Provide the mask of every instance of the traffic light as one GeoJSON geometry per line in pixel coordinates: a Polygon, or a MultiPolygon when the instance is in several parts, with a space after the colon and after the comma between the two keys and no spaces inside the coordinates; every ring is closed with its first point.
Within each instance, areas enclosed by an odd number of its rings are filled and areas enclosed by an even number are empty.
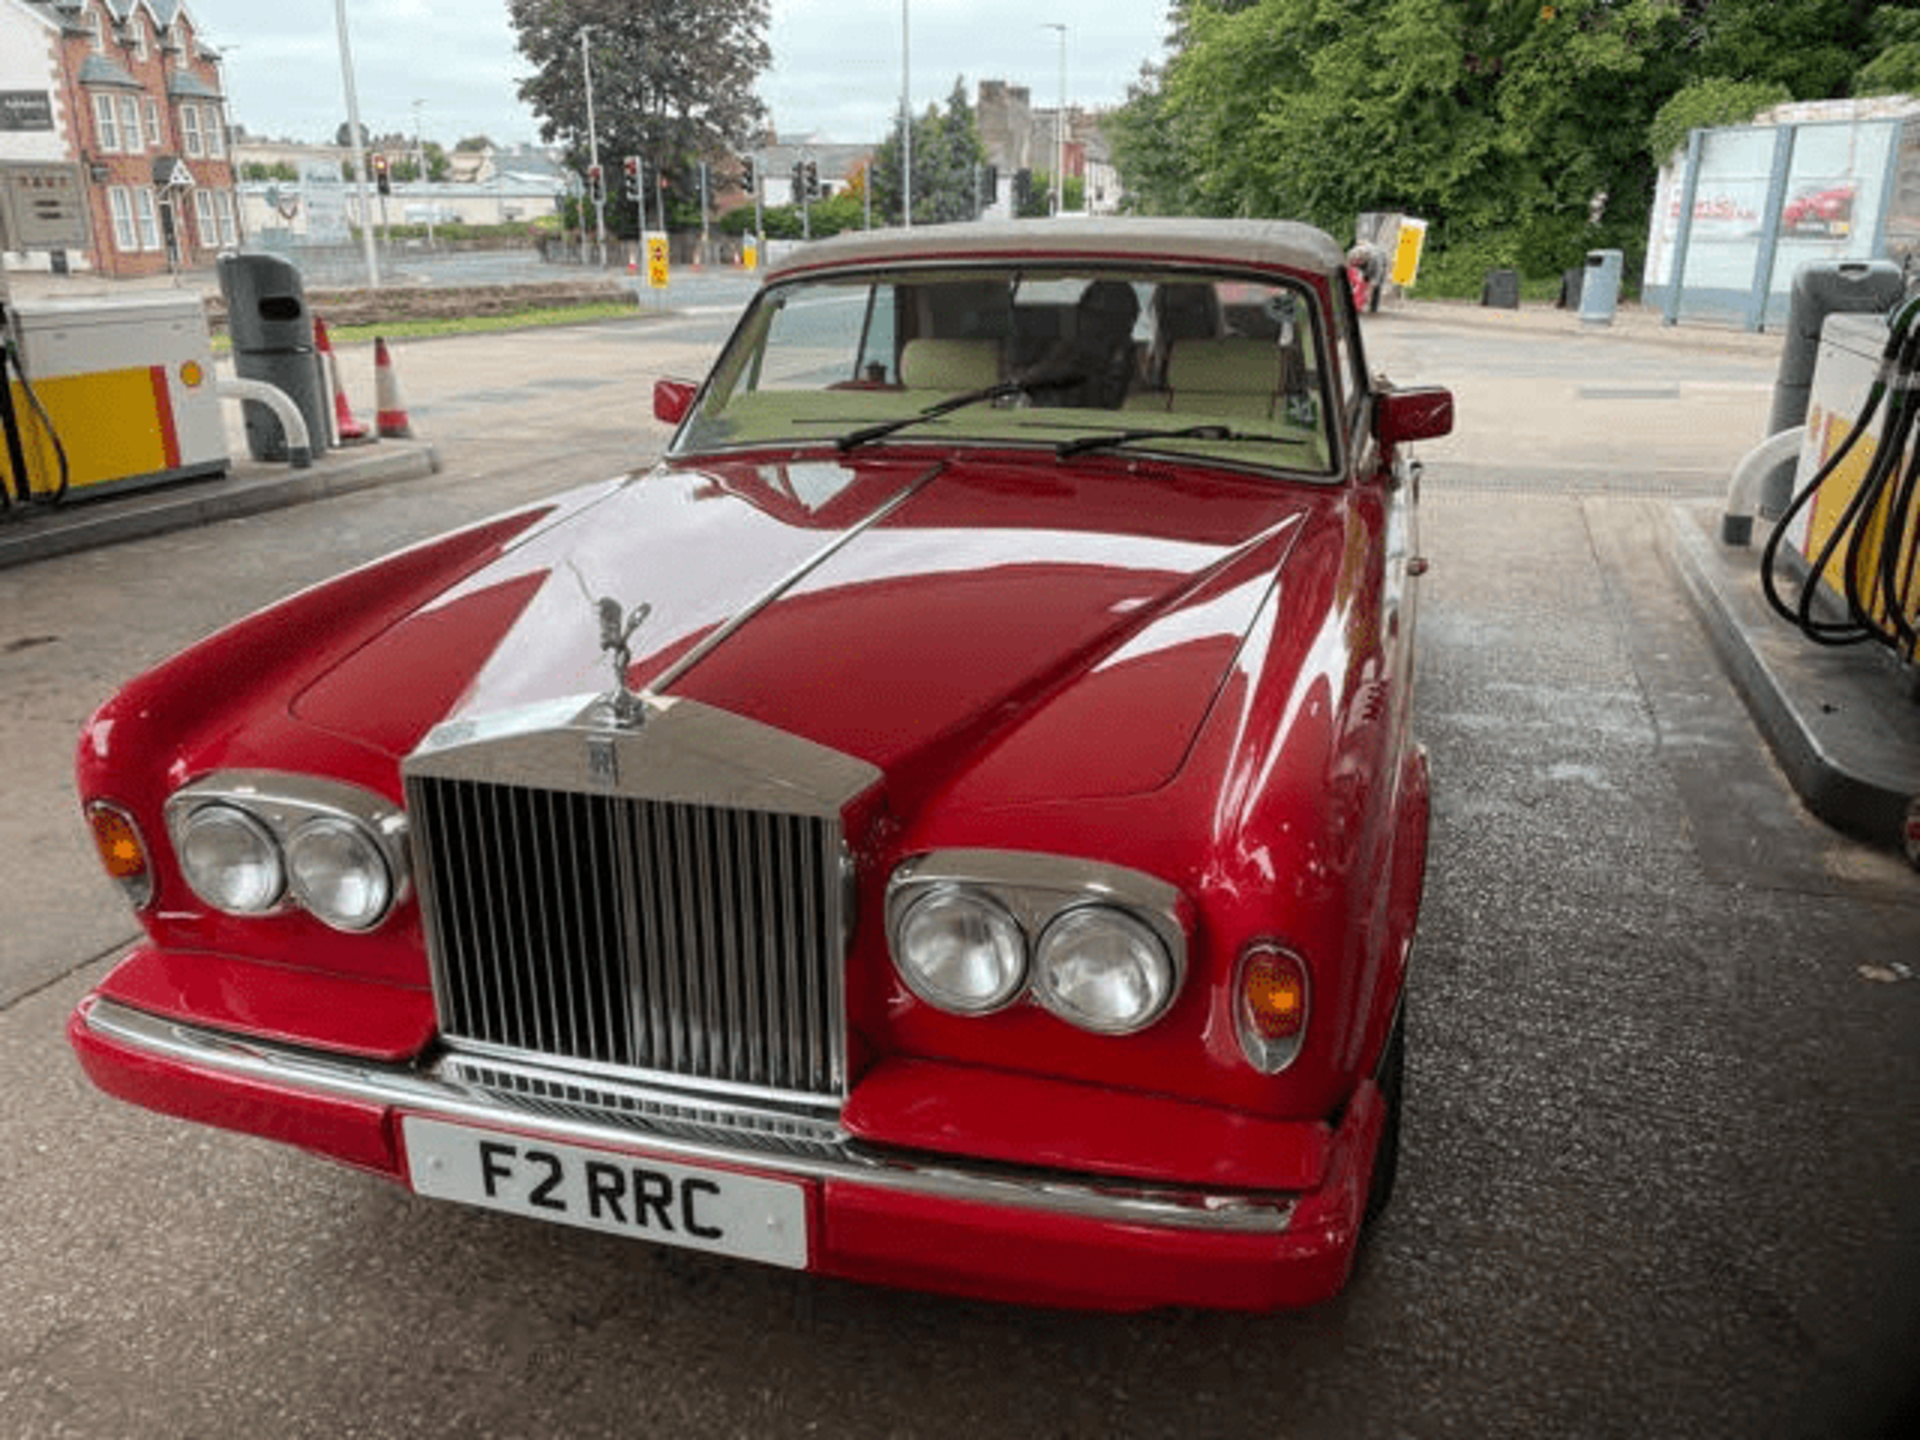
{"type": "Polygon", "coordinates": [[[604,180],[602,167],[597,165],[590,165],[587,172],[588,182],[588,195],[591,200],[597,203],[604,199],[604,180]]]}
{"type": "Polygon", "coordinates": [[[799,203],[806,196],[806,168],[804,162],[795,161],[792,168],[791,179],[792,203],[799,203]]]}
{"type": "Polygon", "coordinates": [[[623,165],[625,188],[625,198],[630,201],[635,201],[639,198],[641,177],[639,157],[630,155],[624,158],[623,165]]]}
{"type": "Polygon", "coordinates": [[[1026,209],[1032,199],[1032,170],[1023,168],[1015,172],[1013,179],[1013,191],[1014,209],[1016,214],[1026,209]]]}
{"type": "Polygon", "coordinates": [[[371,163],[378,193],[383,196],[391,195],[391,182],[388,157],[381,153],[375,153],[372,157],[371,163]]]}
{"type": "Polygon", "coordinates": [[[740,156],[742,183],[743,190],[750,195],[757,193],[755,162],[754,157],[750,155],[740,156]]]}
{"type": "Polygon", "coordinates": [[[982,167],[982,188],[983,204],[990,206],[998,202],[998,174],[997,165],[987,164],[982,167]]]}
{"type": "Polygon", "coordinates": [[[808,200],[818,200],[821,196],[821,191],[817,163],[810,160],[805,163],[805,189],[808,200]]]}

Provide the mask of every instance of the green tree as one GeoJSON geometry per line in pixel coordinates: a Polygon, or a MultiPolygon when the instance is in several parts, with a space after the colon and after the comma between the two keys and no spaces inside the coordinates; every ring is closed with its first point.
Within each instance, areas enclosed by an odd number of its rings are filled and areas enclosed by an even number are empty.
{"type": "Polygon", "coordinates": [[[1870,24],[1871,45],[1877,51],[1855,78],[1854,93],[1862,95],[1901,93],[1920,94],[1920,11],[1885,7],[1874,12],[1870,24]]]}
{"type": "MultiPolygon", "coordinates": [[[[987,159],[963,78],[957,78],[944,110],[931,106],[912,122],[912,168],[913,218],[915,223],[940,223],[976,217],[976,168],[987,159]]],[[[897,224],[901,216],[902,130],[897,117],[891,134],[878,150],[871,165],[875,219],[897,224]]]]}
{"type": "MultiPolygon", "coordinates": [[[[1053,177],[1050,172],[1033,171],[1026,203],[1016,207],[1016,218],[1030,219],[1047,218],[1052,212],[1052,193],[1053,177]]],[[[1062,204],[1065,212],[1083,211],[1085,207],[1085,186],[1082,178],[1069,175],[1065,181],[1062,204]]]]}
{"type": "Polygon", "coordinates": [[[1691,79],[1720,78],[1752,82],[1769,82],[1786,87],[1794,99],[1818,99],[1845,96],[1868,47],[1871,20],[1877,11],[1898,8],[1876,6],[1869,0],[1709,0],[1693,0],[1698,14],[1691,79]]]}
{"type": "Polygon", "coordinates": [[[698,196],[698,162],[722,160],[746,143],[766,113],[752,86],[772,59],[765,39],[769,0],[653,0],[645,6],[626,0],[508,0],[508,15],[533,74],[519,84],[518,94],[540,117],[543,140],[567,139],[569,165],[583,171],[588,161],[589,133],[582,55],[582,30],[591,64],[599,154],[609,183],[609,219],[615,215],[621,158],[638,154],[649,176],[665,171],[676,194],[698,196]]]}

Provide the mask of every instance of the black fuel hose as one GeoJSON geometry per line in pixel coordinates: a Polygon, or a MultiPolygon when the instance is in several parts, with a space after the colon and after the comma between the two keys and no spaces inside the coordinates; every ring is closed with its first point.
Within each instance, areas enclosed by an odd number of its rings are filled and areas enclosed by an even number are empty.
{"type": "Polygon", "coordinates": [[[0,338],[0,384],[5,384],[8,363],[18,376],[24,393],[38,420],[53,444],[59,468],[59,482],[51,493],[33,493],[30,478],[23,474],[19,479],[23,491],[34,503],[57,504],[64,499],[70,489],[71,469],[69,457],[58,431],[11,344],[0,338]]]}
{"type": "Polygon", "coordinates": [[[1905,461],[1920,413],[1920,331],[1913,326],[1920,313],[1920,300],[1912,300],[1895,311],[1879,369],[1858,418],[1843,442],[1792,500],[1770,534],[1761,559],[1762,588],[1770,606],[1814,642],[1834,647],[1874,641],[1910,653],[1916,641],[1915,630],[1899,606],[1899,542],[1920,524],[1920,457],[1905,461]],[[1787,603],[1780,578],[1782,544],[1793,522],[1871,428],[1883,402],[1888,407],[1883,436],[1857,489],[1815,558],[1810,556],[1793,603],[1787,603]],[[1845,621],[1821,620],[1814,614],[1821,578],[1843,550],[1843,591],[1848,613],[1845,621]],[[1876,593],[1862,593],[1861,576],[1877,580],[1876,593]]]}

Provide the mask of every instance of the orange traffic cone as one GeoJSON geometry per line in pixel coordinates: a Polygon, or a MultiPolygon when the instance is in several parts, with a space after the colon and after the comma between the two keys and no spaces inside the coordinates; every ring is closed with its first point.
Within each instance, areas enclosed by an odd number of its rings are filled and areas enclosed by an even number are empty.
{"type": "Polygon", "coordinates": [[[377,338],[375,344],[377,428],[380,436],[388,438],[411,438],[413,433],[385,338],[377,338]]]}
{"type": "Polygon", "coordinates": [[[336,443],[342,446],[369,442],[375,438],[365,425],[354,417],[342,383],[338,364],[324,320],[315,315],[316,349],[324,356],[329,380],[332,387],[336,434],[336,443]]]}

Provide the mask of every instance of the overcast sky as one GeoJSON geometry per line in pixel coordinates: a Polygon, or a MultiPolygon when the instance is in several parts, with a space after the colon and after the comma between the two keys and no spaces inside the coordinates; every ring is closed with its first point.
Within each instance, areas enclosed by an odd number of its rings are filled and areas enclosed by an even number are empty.
{"type": "MultiPolygon", "coordinates": [[[[960,75],[972,95],[983,77],[1029,86],[1037,104],[1054,105],[1060,89],[1060,38],[1045,22],[1065,23],[1068,102],[1091,107],[1119,102],[1144,61],[1160,58],[1166,27],[1166,0],[910,0],[911,70],[915,109],[944,98],[960,75]]],[[[412,131],[414,101],[420,100],[423,134],[445,144],[481,132],[500,142],[538,139],[538,121],[514,96],[524,69],[502,0],[346,0],[361,119],[373,132],[412,131]]],[[[853,143],[880,139],[897,105],[901,79],[901,0],[772,0],[772,65],[758,85],[783,138],[818,132],[826,140],[853,143]]],[[[262,4],[262,0],[186,0],[206,39],[226,53],[231,118],[252,134],[329,140],[345,117],[333,4],[320,0],[262,4]]]]}

